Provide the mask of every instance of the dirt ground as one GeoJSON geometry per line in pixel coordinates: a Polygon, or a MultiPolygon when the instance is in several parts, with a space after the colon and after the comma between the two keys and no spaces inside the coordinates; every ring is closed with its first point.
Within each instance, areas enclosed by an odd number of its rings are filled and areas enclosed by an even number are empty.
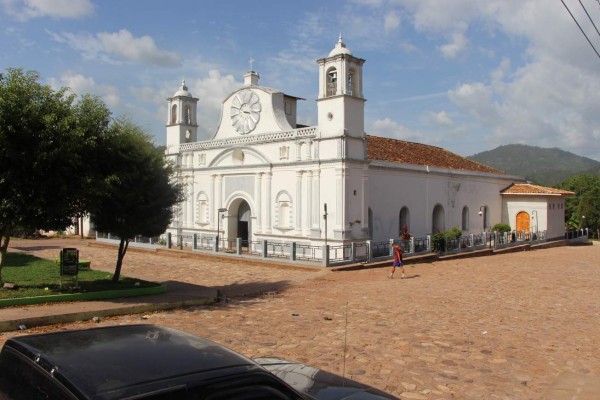
{"type": "MultiPolygon", "coordinates": [[[[276,356],[299,361],[364,382],[387,391],[403,399],[538,399],[562,372],[600,376],[600,245],[556,248],[406,266],[407,279],[388,279],[388,267],[345,272],[292,270],[213,259],[203,260],[167,257],[149,253],[132,252],[127,254],[122,274],[156,280],[178,280],[225,288],[239,288],[259,282],[273,285],[273,289],[259,296],[232,296],[228,303],[148,314],[146,319],[133,315],[103,319],[99,324],[91,321],[30,329],[25,333],[130,323],[154,323],[169,326],[212,339],[250,357],[276,356]]],[[[112,270],[117,250],[91,247],[80,244],[81,258],[91,259],[93,268],[112,270]]],[[[56,242],[56,247],[38,246],[30,242],[14,242],[11,251],[25,250],[52,259],[63,244],[56,242]]],[[[0,342],[24,332],[9,332],[0,335],[0,342]]]]}

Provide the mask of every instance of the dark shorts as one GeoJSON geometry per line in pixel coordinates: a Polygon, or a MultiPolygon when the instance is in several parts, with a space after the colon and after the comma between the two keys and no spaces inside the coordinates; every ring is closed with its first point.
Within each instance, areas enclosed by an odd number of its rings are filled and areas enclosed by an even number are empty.
{"type": "Polygon", "coordinates": [[[401,262],[397,262],[396,260],[393,264],[393,266],[398,267],[403,267],[403,263],[401,262]]]}

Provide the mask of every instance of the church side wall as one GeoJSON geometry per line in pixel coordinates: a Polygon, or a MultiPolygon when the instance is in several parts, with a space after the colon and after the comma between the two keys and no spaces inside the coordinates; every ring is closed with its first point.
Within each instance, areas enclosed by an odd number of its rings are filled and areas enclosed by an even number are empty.
{"type": "Polygon", "coordinates": [[[488,211],[488,227],[502,221],[502,206],[499,191],[508,185],[511,181],[497,178],[473,175],[460,175],[447,172],[427,172],[425,167],[421,170],[406,170],[398,168],[371,168],[369,176],[370,207],[373,214],[373,240],[380,241],[398,237],[400,230],[400,212],[403,206],[409,209],[409,230],[415,237],[422,237],[434,233],[434,228],[442,231],[457,227],[465,233],[481,233],[483,229],[483,217],[478,214],[481,206],[486,206],[488,211]],[[434,227],[433,213],[436,206],[443,208],[443,220],[434,227]],[[463,210],[464,206],[468,207],[467,220],[463,230],[463,210]]]}

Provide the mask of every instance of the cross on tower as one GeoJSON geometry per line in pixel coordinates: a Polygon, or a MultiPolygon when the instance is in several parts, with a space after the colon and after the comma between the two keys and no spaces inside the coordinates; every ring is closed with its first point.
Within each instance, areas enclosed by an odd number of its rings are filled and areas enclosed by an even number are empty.
{"type": "Polygon", "coordinates": [[[248,62],[249,62],[250,70],[251,72],[253,69],[253,63],[256,61],[251,57],[248,62]]]}

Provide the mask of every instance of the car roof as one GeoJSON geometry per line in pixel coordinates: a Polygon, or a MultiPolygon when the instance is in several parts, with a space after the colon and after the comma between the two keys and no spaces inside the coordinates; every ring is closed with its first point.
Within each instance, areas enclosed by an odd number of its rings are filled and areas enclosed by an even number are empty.
{"type": "Polygon", "coordinates": [[[122,395],[125,388],[196,374],[201,374],[217,370],[226,375],[225,369],[232,369],[240,373],[246,370],[264,370],[251,360],[212,341],[169,328],[152,325],[124,325],[17,337],[8,340],[5,345],[25,355],[68,386],[72,385],[87,397],[93,398],[97,397],[108,398],[112,397],[98,394],[118,393],[122,395]]]}

